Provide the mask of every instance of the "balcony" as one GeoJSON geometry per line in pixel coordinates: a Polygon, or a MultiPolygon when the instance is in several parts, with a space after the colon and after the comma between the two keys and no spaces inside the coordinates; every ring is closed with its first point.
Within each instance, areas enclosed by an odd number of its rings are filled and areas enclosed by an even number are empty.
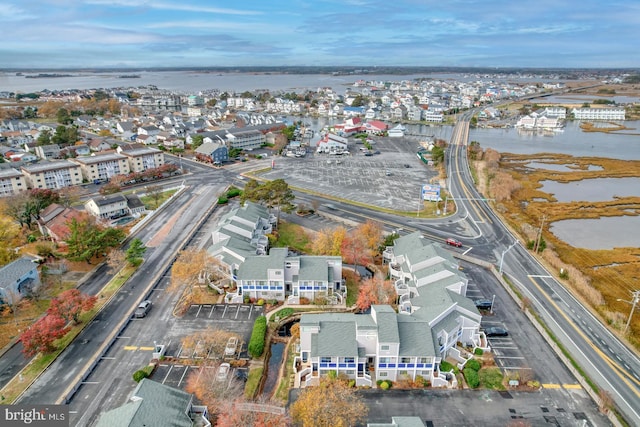
{"type": "Polygon", "coordinates": [[[400,264],[394,263],[390,263],[389,266],[389,272],[391,277],[395,279],[398,279],[402,277],[402,273],[400,264]]]}
{"type": "Polygon", "coordinates": [[[402,279],[397,279],[394,284],[397,295],[400,296],[406,295],[410,293],[410,290],[408,286],[402,279]]]}

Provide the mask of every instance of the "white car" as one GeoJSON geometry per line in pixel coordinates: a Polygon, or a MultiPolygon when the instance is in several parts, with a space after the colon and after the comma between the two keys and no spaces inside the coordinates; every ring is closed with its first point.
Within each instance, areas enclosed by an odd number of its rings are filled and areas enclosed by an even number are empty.
{"type": "Polygon", "coordinates": [[[230,364],[228,363],[222,363],[219,368],[216,377],[216,381],[220,381],[221,382],[226,380],[228,376],[230,369],[230,364]]]}
{"type": "Polygon", "coordinates": [[[235,355],[237,349],[238,339],[236,336],[229,338],[229,339],[226,345],[224,353],[225,356],[231,356],[235,355]]]}

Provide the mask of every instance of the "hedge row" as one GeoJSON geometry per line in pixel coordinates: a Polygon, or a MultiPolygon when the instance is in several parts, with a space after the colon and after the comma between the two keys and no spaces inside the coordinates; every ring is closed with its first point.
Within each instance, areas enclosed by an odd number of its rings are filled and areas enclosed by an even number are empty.
{"type": "Polygon", "coordinates": [[[255,320],[253,329],[252,333],[248,347],[248,351],[251,356],[255,358],[260,357],[264,351],[265,341],[265,336],[267,329],[267,321],[266,316],[262,315],[255,320]]]}
{"type": "Polygon", "coordinates": [[[155,366],[153,365],[148,365],[143,368],[133,373],[133,379],[135,382],[139,382],[143,379],[149,377],[153,371],[155,366]]]}
{"type": "Polygon", "coordinates": [[[481,367],[481,363],[476,359],[472,359],[467,361],[464,367],[466,371],[466,369],[471,369],[477,372],[478,371],[479,371],[481,367]]]}
{"type": "Polygon", "coordinates": [[[478,372],[472,369],[468,368],[467,368],[463,370],[463,373],[468,386],[473,389],[479,387],[480,383],[479,379],[478,372]]]}

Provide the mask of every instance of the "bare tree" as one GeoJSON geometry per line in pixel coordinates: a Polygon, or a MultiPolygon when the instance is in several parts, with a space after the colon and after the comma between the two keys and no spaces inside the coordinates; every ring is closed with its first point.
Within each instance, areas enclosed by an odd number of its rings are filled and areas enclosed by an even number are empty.
{"type": "Polygon", "coordinates": [[[118,278],[122,269],[125,265],[126,261],[126,254],[120,249],[114,249],[109,252],[107,259],[107,264],[109,267],[111,274],[115,274],[116,278],[118,278]]]}
{"type": "Polygon", "coordinates": [[[163,187],[159,185],[155,184],[156,185],[150,185],[146,187],[146,195],[150,197],[154,202],[154,208],[157,209],[158,207],[159,201],[162,195],[163,191],[163,187]]]}

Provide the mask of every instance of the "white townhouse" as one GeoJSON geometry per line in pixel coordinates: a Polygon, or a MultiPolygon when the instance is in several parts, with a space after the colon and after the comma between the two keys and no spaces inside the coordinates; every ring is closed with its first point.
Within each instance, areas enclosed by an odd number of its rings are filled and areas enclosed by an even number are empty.
{"type": "Polygon", "coordinates": [[[605,121],[620,120],[626,120],[626,114],[624,108],[574,108],[572,111],[575,120],[601,120],[605,121]]]}
{"type": "Polygon", "coordinates": [[[356,381],[357,386],[374,386],[377,380],[415,379],[419,376],[431,382],[433,387],[456,387],[454,376],[440,371],[440,362],[449,356],[464,364],[470,356],[456,346],[459,342],[468,346],[486,348],[486,337],[479,331],[481,316],[472,300],[466,297],[467,280],[448,251],[415,233],[396,239],[394,246],[385,250],[385,258],[389,260],[389,271],[400,301],[398,312],[388,305],[373,305],[370,314],[333,313],[315,314],[303,314],[300,321],[300,354],[293,363],[296,368],[295,386],[316,385],[320,377],[334,371],[356,381]]]}
{"type": "Polygon", "coordinates": [[[236,281],[238,288],[238,294],[244,298],[259,299],[284,301],[286,297],[288,304],[299,304],[301,298],[306,298],[310,301],[314,301],[317,297],[322,297],[333,303],[344,302],[342,275],[342,258],[337,256],[289,256],[288,248],[271,248],[268,254],[247,257],[237,270],[236,281]]]}
{"type": "Polygon", "coordinates": [[[130,173],[129,158],[124,155],[116,153],[110,153],[106,154],[84,157],[78,157],[70,161],[80,166],[83,178],[89,181],[101,180],[105,181],[116,175],[130,173]]]}
{"type": "Polygon", "coordinates": [[[47,162],[42,162],[32,165],[22,166],[21,169],[28,187],[30,188],[53,189],[58,189],[75,185],[79,185],[83,182],[83,178],[81,168],[77,163],[66,160],[61,161],[47,162]]]}
{"type": "Polygon", "coordinates": [[[27,189],[27,185],[25,180],[23,174],[12,168],[5,169],[0,169],[0,197],[11,196],[16,194],[27,189]]]}
{"type": "Polygon", "coordinates": [[[129,195],[117,194],[112,195],[103,196],[90,199],[84,204],[86,211],[95,217],[103,220],[108,219],[112,219],[124,216],[128,214],[134,215],[139,214],[144,212],[145,208],[138,196],[133,194],[129,195]]]}

